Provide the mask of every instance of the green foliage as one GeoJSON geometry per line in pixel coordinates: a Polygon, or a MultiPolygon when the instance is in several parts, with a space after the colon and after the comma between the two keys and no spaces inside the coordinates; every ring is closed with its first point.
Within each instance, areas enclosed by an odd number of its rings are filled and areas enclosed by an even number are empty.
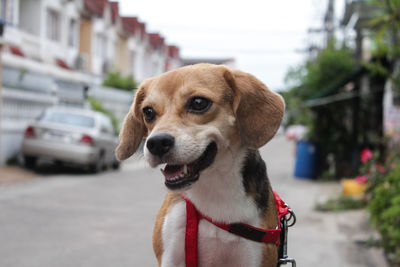
{"type": "Polygon", "coordinates": [[[353,58],[351,50],[347,48],[344,44],[339,45],[333,40],[327,47],[321,50],[315,59],[295,68],[291,68],[288,72],[285,79],[286,84],[292,87],[283,95],[287,104],[287,120],[288,124],[301,124],[305,125],[309,128],[308,137],[309,140],[317,143],[319,152],[318,173],[329,169],[328,154],[334,155],[333,162],[349,162],[351,161],[341,155],[351,155],[352,143],[353,143],[347,122],[351,114],[351,106],[347,102],[343,101],[334,105],[328,105],[312,108],[306,106],[306,101],[316,98],[323,95],[325,96],[336,93],[330,90],[343,81],[349,74],[353,73],[356,67],[356,63],[353,58]]]}
{"type": "Polygon", "coordinates": [[[365,201],[361,199],[356,199],[352,197],[348,196],[340,196],[339,198],[331,199],[328,200],[324,203],[317,204],[316,209],[316,210],[321,211],[336,211],[334,212],[349,210],[356,209],[360,209],[365,207],[365,201]]]}
{"type": "Polygon", "coordinates": [[[131,91],[137,88],[137,84],[133,77],[133,76],[130,75],[125,77],[121,76],[118,72],[110,72],[105,80],[104,79],[103,85],[106,86],[128,91],[131,91]]]}
{"type": "Polygon", "coordinates": [[[285,100],[287,108],[287,113],[286,111],[287,117],[286,124],[289,125],[295,125],[299,124],[307,126],[309,129],[313,127],[313,115],[310,109],[304,105],[303,106],[303,101],[300,97],[296,96],[297,90],[291,90],[289,91],[281,93],[285,100]]]}
{"type": "Polygon", "coordinates": [[[389,172],[385,179],[373,189],[371,198],[368,204],[368,207],[371,213],[371,218],[374,224],[381,234],[382,238],[382,243],[386,251],[394,262],[400,263],[400,165],[397,165],[393,170],[389,172]]]}
{"type": "Polygon", "coordinates": [[[309,130],[309,139],[313,140],[315,137],[314,127],[316,119],[313,112],[309,108],[304,105],[305,102],[325,89],[339,82],[354,69],[355,64],[350,50],[344,45],[338,48],[334,40],[328,47],[320,51],[316,59],[294,68],[290,68],[285,78],[285,83],[290,87],[288,91],[283,94],[287,105],[287,124],[302,124],[308,126],[309,130]]]}
{"type": "Polygon", "coordinates": [[[398,152],[400,148],[397,144],[393,144],[392,148],[387,147],[386,154],[382,154],[375,152],[371,155],[367,153],[363,154],[365,150],[361,153],[361,159],[363,163],[360,169],[360,175],[356,178],[363,177],[367,178],[366,184],[368,188],[366,196],[369,200],[367,206],[371,214],[371,219],[376,228],[380,231],[382,239],[380,243],[387,251],[394,267],[395,263],[400,264],[400,156],[398,152]]]}
{"type": "Polygon", "coordinates": [[[372,50],[372,55],[378,59],[382,59],[384,58],[389,61],[388,64],[384,65],[379,61],[371,63],[367,63],[366,67],[373,72],[377,72],[382,75],[383,75],[391,80],[394,86],[395,91],[400,92],[400,70],[390,68],[395,64],[399,64],[400,56],[400,46],[399,42],[400,30],[400,0],[369,0],[368,3],[373,6],[375,11],[372,15],[372,17],[369,22],[370,27],[375,30],[374,33],[375,49],[372,50]]]}
{"type": "Polygon", "coordinates": [[[88,98],[87,100],[91,106],[93,110],[100,112],[104,114],[110,118],[113,125],[114,131],[115,132],[117,133],[119,129],[119,121],[112,112],[104,108],[102,102],[93,98],[88,98]]]}
{"type": "Polygon", "coordinates": [[[368,3],[376,8],[372,18],[369,23],[372,27],[377,27],[377,36],[378,40],[383,40],[386,34],[392,34],[400,30],[400,0],[369,0],[368,3]],[[389,30],[392,33],[388,33],[389,30]]]}
{"type": "Polygon", "coordinates": [[[302,100],[306,100],[319,93],[324,89],[342,80],[347,75],[352,72],[355,66],[355,63],[352,56],[352,52],[344,45],[338,48],[334,40],[328,47],[320,51],[320,52],[315,60],[307,62],[303,65],[296,68],[291,68],[284,79],[286,83],[294,86],[291,90],[295,96],[300,98],[302,100]]]}
{"type": "Polygon", "coordinates": [[[371,52],[372,56],[374,59],[374,61],[364,62],[362,63],[364,67],[366,67],[371,74],[371,75],[378,76],[382,76],[388,78],[390,77],[390,71],[388,68],[387,64],[383,64],[389,52],[388,46],[386,43],[379,39],[374,39],[375,44],[371,52]]]}

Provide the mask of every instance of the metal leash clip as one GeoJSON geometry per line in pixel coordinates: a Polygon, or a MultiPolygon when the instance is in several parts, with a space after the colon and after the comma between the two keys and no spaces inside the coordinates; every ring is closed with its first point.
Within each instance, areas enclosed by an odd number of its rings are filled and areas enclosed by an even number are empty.
{"type": "Polygon", "coordinates": [[[280,242],[279,249],[278,253],[279,259],[277,267],[282,266],[280,265],[285,265],[290,262],[292,267],[296,267],[296,263],[295,259],[291,258],[288,257],[287,252],[287,245],[288,227],[289,227],[293,226],[296,222],[296,217],[294,212],[289,208],[289,213],[290,211],[288,218],[286,216],[282,217],[281,222],[281,229],[280,242]]]}

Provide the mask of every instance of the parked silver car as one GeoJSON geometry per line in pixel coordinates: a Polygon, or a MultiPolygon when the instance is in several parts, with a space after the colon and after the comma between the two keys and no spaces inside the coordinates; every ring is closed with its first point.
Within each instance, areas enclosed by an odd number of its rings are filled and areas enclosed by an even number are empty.
{"type": "Polygon", "coordinates": [[[114,131],[110,118],[99,112],[90,110],[65,107],[54,107],[48,109],[34,122],[26,129],[22,147],[25,163],[29,167],[34,167],[39,158],[45,158],[54,160],[60,162],[65,162],[77,164],[89,167],[91,171],[96,172],[103,170],[105,166],[109,165],[116,169],[119,167],[119,162],[115,159],[114,151],[118,143],[118,139],[114,131]]]}

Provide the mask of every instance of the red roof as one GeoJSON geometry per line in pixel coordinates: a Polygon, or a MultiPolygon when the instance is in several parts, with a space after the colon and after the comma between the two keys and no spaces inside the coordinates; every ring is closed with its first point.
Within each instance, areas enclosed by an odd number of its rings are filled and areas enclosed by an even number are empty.
{"type": "Polygon", "coordinates": [[[162,37],[157,33],[150,33],[149,36],[149,40],[150,44],[154,49],[158,49],[163,47],[164,45],[164,38],[162,37]]]}
{"type": "Polygon", "coordinates": [[[85,0],[85,7],[91,12],[97,15],[102,16],[103,16],[104,12],[104,9],[107,3],[107,0],[85,0]]]}
{"type": "Polygon", "coordinates": [[[130,33],[134,35],[137,33],[140,27],[139,22],[137,17],[121,17],[123,28],[130,33]]]}
{"type": "Polygon", "coordinates": [[[114,24],[119,15],[119,3],[117,2],[109,2],[111,6],[111,13],[112,17],[112,21],[114,24]]]}
{"type": "Polygon", "coordinates": [[[139,22],[139,24],[141,32],[141,38],[144,39],[147,33],[146,32],[146,27],[145,23],[143,23],[139,22]]]}
{"type": "Polygon", "coordinates": [[[179,56],[180,52],[179,47],[171,45],[167,47],[168,51],[168,56],[174,58],[180,57],[179,56]]]}
{"type": "MultiPolygon", "coordinates": [[[[124,30],[133,35],[138,35],[140,32],[140,38],[143,40],[148,35],[151,48],[156,49],[167,49],[168,56],[173,57],[179,57],[179,48],[175,46],[170,46],[166,47],[165,43],[165,39],[159,34],[155,33],[149,34],[146,31],[146,24],[139,21],[138,17],[120,17],[124,30]]],[[[98,16],[103,17],[105,9],[108,3],[110,7],[112,19],[112,23],[115,23],[119,15],[119,2],[115,1],[103,0],[84,0],[85,7],[89,12],[98,16]]]]}

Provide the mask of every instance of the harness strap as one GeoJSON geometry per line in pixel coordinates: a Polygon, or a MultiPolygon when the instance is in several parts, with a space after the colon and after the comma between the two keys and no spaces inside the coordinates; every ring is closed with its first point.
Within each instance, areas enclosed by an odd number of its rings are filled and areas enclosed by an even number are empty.
{"type": "Polygon", "coordinates": [[[186,203],[186,209],[187,215],[186,222],[185,245],[185,257],[186,267],[197,267],[198,265],[198,224],[201,219],[205,219],[219,228],[239,236],[256,242],[269,243],[275,243],[278,247],[281,229],[280,222],[282,217],[290,212],[286,204],[280,198],[278,194],[274,191],[275,202],[278,215],[278,225],[277,229],[264,229],[241,223],[236,223],[228,224],[216,222],[199,212],[191,201],[183,194],[182,195],[186,203]]]}
{"type": "MultiPolygon", "coordinates": [[[[278,217],[278,221],[281,222],[281,219],[285,216],[290,213],[290,209],[289,207],[280,197],[275,191],[273,191],[278,217]]],[[[278,223],[280,229],[280,222],[279,224],[278,223]]]]}
{"type": "Polygon", "coordinates": [[[197,256],[198,251],[197,247],[198,241],[197,243],[198,231],[198,224],[199,222],[198,213],[194,205],[185,197],[186,205],[186,209],[187,215],[186,222],[185,245],[185,257],[186,267],[198,267],[197,256]]]}

